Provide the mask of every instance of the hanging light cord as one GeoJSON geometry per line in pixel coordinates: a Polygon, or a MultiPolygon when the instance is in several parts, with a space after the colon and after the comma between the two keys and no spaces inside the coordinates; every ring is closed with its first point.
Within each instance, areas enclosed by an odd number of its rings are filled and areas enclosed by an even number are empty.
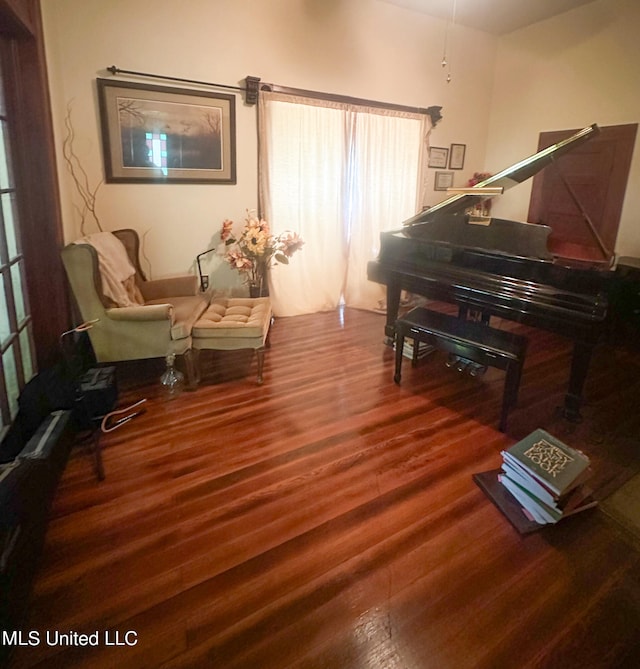
{"type": "Polygon", "coordinates": [[[452,0],[452,11],[450,20],[446,23],[445,35],[442,60],[441,64],[443,68],[447,68],[447,75],[446,80],[449,84],[451,80],[450,53],[448,55],[449,47],[449,40],[450,32],[452,32],[456,19],[456,8],[457,0],[452,0]]]}

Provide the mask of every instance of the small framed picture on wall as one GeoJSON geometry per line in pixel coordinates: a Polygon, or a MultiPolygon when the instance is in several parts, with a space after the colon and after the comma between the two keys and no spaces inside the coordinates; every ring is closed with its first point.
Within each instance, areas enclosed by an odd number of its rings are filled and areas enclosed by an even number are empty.
{"type": "Polygon", "coordinates": [[[442,168],[446,169],[448,159],[449,149],[441,147],[437,147],[429,147],[429,155],[428,168],[442,168]]]}
{"type": "Polygon", "coordinates": [[[453,187],[454,176],[453,172],[447,171],[439,171],[435,173],[434,190],[439,191],[446,191],[448,188],[453,187]]]}
{"type": "Polygon", "coordinates": [[[460,170],[464,168],[465,155],[466,149],[466,144],[450,144],[449,161],[449,170],[460,170]]]}

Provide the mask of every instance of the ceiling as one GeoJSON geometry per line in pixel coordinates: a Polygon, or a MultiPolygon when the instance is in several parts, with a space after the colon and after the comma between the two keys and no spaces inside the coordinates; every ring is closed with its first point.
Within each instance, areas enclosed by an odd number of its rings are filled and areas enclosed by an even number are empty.
{"type": "Polygon", "coordinates": [[[382,0],[388,3],[446,20],[451,20],[455,3],[455,22],[475,29],[497,35],[502,35],[549,18],[594,1],[595,0],[382,0]]]}

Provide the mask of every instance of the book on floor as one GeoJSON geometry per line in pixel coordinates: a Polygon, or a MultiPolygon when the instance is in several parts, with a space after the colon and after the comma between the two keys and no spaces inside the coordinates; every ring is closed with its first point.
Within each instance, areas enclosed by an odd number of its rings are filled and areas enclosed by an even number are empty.
{"type": "Polygon", "coordinates": [[[555,497],[560,497],[587,480],[590,474],[589,466],[590,462],[588,457],[582,452],[572,448],[544,430],[538,429],[502,453],[504,462],[522,470],[536,482],[543,486],[555,497]]]}
{"type": "Polygon", "coordinates": [[[499,473],[498,479],[518,501],[523,509],[531,515],[535,521],[541,524],[553,524],[564,518],[597,505],[591,489],[586,486],[579,486],[563,505],[553,504],[548,504],[516,483],[503,473],[499,473]]]}
{"type": "Polygon", "coordinates": [[[591,474],[591,469],[585,470],[585,473],[581,475],[579,481],[562,495],[558,495],[554,493],[540,482],[529,475],[525,470],[520,468],[515,464],[503,458],[502,468],[502,472],[510,479],[531,493],[544,503],[559,510],[564,510],[570,506],[575,506],[576,502],[592,492],[586,485],[587,480],[591,474]]]}
{"type": "Polygon", "coordinates": [[[592,474],[589,458],[583,453],[570,447],[543,430],[536,430],[519,442],[502,452],[503,461],[500,469],[473,476],[475,480],[520,532],[525,533],[557,522],[567,517],[598,505],[588,481],[592,474]]]}
{"type": "Polygon", "coordinates": [[[522,509],[527,511],[530,517],[540,525],[556,523],[561,518],[561,514],[557,511],[546,505],[530,493],[516,484],[503,474],[499,474],[498,479],[502,485],[506,488],[519,503],[522,509]]]}
{"type": "Polygon", "coordinates": [[[588,456],[576,449],[572,448],[544,430],[538,429],[502,453],[503,463],[498,479],[518,503],[526,517],[540,525],[553,524],[564,518],[597,505],[587,481],[591,475],[590,462],[588,456]]]}

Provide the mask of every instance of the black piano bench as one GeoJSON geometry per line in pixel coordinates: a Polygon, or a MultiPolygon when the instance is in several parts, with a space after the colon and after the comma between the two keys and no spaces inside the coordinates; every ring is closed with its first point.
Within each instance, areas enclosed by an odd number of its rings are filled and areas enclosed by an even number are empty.
{"type": "MultiPolygon", "coordinates": [[[[516,405],[519,386],[526,352],[527,340],[524,336],[502,330],[495,329],[484,323],[466,320],[453,316],[423,308],[415,308],[395,322],[396,340],[396,353],[394,382],[400,384],[404,341],[405,337],[411,338],[416,342],[425,342],[433,345],[437,348],[485,366],[490,366],[506,371],[502,408],[499,428],[503,433],[506,429],[508,411],[516,405]]],[[[417,362],[415,355],[412,364],[417,362]]],[[[414,352],[419,348],[414,345],[414,352]]]]}

